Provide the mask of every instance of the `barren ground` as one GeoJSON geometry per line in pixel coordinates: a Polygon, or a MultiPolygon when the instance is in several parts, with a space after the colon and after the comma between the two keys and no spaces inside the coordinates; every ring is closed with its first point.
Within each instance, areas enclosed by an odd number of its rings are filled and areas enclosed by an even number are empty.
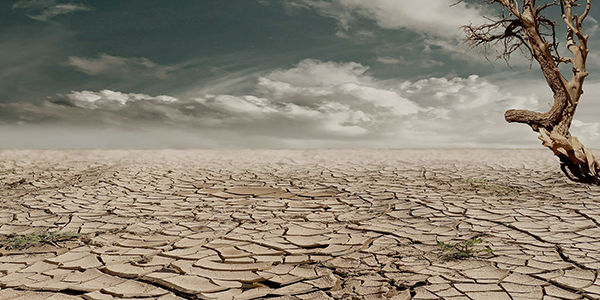
{"type": "Polygon", "coordinates": [[[299,299],[556,299],[600,298],[600,188],[567,182],[550,151],[501,150],[343,151],[243,151],[226,150],[166,151],[0,151],[0,167],[10,170],[0,182],[1,209],[0,214],[0,299],[241,299],[264,298],[299,299]],[[32,246],[26,249],[6,250],[11,235],[56,231],[81,233],[77,240],[32,246]],[[466,248],[451,249],[453,244],[475,242],[466,248]]]}

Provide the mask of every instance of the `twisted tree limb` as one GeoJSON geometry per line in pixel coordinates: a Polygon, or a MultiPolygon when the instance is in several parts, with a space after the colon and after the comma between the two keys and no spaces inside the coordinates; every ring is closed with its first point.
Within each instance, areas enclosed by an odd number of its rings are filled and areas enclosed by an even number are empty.
{"type": "Polygon", "coordinates": [[[534,131],[539,133],[542,144],[552,150],[561,162],[561,169],[570,180],[587,183],[600,184],[600,167],[592,152],[588,149],[575,137],[570,134],[569,129],[583,90],[583,84],[587,76],[586,63],[588,52],[588,35],[583,32],[583,24],[591,9],[591,0],[539,0],[480,0],[489,5],[498,5],[502,10],[498,19],[484,25],[464,27],[467,39],[474,46],[497,47],[498,57],[507,60],[516,50],[520,50],[538,63],[546,81],[553,93],[554,103],[548,112],[538,112],[527,110],[508,110],[505,114],[505,121],[528,124],[534,131]],[[566,30],[566,47],[570,54],[569,58],[560,55],[556,38],[556,23],[543,15],[544,10],[551,8],[560,8],[562,15],[562,25],[566,30]],[[571,78],[567,79],[558,68],[561,63],[573,65],[571,78]]]}

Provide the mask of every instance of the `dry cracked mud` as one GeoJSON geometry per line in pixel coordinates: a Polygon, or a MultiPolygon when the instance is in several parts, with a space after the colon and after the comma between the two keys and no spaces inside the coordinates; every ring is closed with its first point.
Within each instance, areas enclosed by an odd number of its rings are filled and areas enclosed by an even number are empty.
{"type": "Polygon", "coordinates": [[[292,299],[600,299],[600,188],[566,181],[549,151],[517,150],[378,150],[252,151],[248,150],[148,151],[5,151],[0,151],[0,167],[9,170],[0,184],[1,205],[0,220],[0,299],[252,299],[257,298],[292,299]],[[52,231],[81,233],[79,240],[15,250],[4,249],[9,236],[52,231]],[[482,242],[467,249],[465,259],[454,259],[439,246],[470,241],[478,237],[482,242]]]}

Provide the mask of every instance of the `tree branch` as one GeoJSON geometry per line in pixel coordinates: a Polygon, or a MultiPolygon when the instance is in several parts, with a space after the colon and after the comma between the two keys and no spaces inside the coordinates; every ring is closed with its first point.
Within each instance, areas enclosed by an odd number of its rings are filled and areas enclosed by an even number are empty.
{"type": "Polygon", "coordinates": [[[572,136],[569,131],[578,102],[583,92],[582,88],[584,80],[588,75],[586,68],[589,35],[583,32],[583,23],[591,10],[591,0],[585,0],[585,7],[580,16],[575,14],[574,8],[583,6],[576,0],[548,0],[536,8],[536,0],[480,0],[490,5],[495,4],[501,6],[502,12],[497,20],[488,19],[491,23],[475,26],[464,26],[467,39],[473,46],[491,47],[501,47],[498,57],[508,60],[514,51],[526,48],[531,58],[537,61],[549,87],[553,92],[554,103],[548,112],[538,112],[527,110],[507,110],[504,118],[509,122],[527,123],[532,129],[540,134],[539,138],[545,146],[551,149],[561,162],[561,170],[572,180],[582,182],[600,184],[600,165],[595,159],[593,155],[577,138],[572,136]],[[556,22],[541,15],[544,10],[556,6],[560,6],[562,20],[566,27],[566,47],[573,56],[565,57],[560,55],[556,38],[556,22]],[[573,77],[568,82],[558,68],[561,63],[572,64],[573,77]]]}

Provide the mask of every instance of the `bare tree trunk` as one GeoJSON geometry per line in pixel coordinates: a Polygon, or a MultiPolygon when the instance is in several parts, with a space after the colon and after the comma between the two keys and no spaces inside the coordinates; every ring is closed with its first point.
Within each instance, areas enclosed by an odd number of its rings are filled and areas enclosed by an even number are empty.
{"type": "Polygon", "coordinates": [[[589,36],[583,33],[582,24],[591,9],[591,0],[587,0],[581,16],[574,14],[573,8],[580,6],[577,0],[558,0],[536,7],[536,0],[484,0],[489,4],[500,4],[507,13],[516,19],[509,19],[504,13],[500,21],[476,27],[466,25],[467,38],[477,46],[502,41],[505,49],[501,56],[507,59],[514,50],[525,45],[532,56],[539,64],[547,83],[554,95],[554,102],[550,111],[541,113],[527,110],[508,110],[505,114],[506,121],[529,124],[538,133],[543,145],[551,149],[561,162],[561,169],[571,180],[587,183],[600,184],[600,167],[593,154],[575,137],[571,135],[569,130],[580,98],[583,93],[582,87],[585,79],[588,75],[586,71],[586,59],[589,51],[587,45],[589,36]],[[567,29],[567,37],[566,46],[573,57],[561,57],[556,47],[555,23],[542,16],[540,11],[553,6],[560,6],[564,23],[567,29]],[[573,64],[573,75],[571,80],[567,80],[561,73],[558,66],[561,63],[573,64]],[[551,29],[552,42],[546,41],[545,36],[541,31],[540,26],[551,29]],[[493,35],[492,30],[504,28],[504,33],[493,35]]]}

